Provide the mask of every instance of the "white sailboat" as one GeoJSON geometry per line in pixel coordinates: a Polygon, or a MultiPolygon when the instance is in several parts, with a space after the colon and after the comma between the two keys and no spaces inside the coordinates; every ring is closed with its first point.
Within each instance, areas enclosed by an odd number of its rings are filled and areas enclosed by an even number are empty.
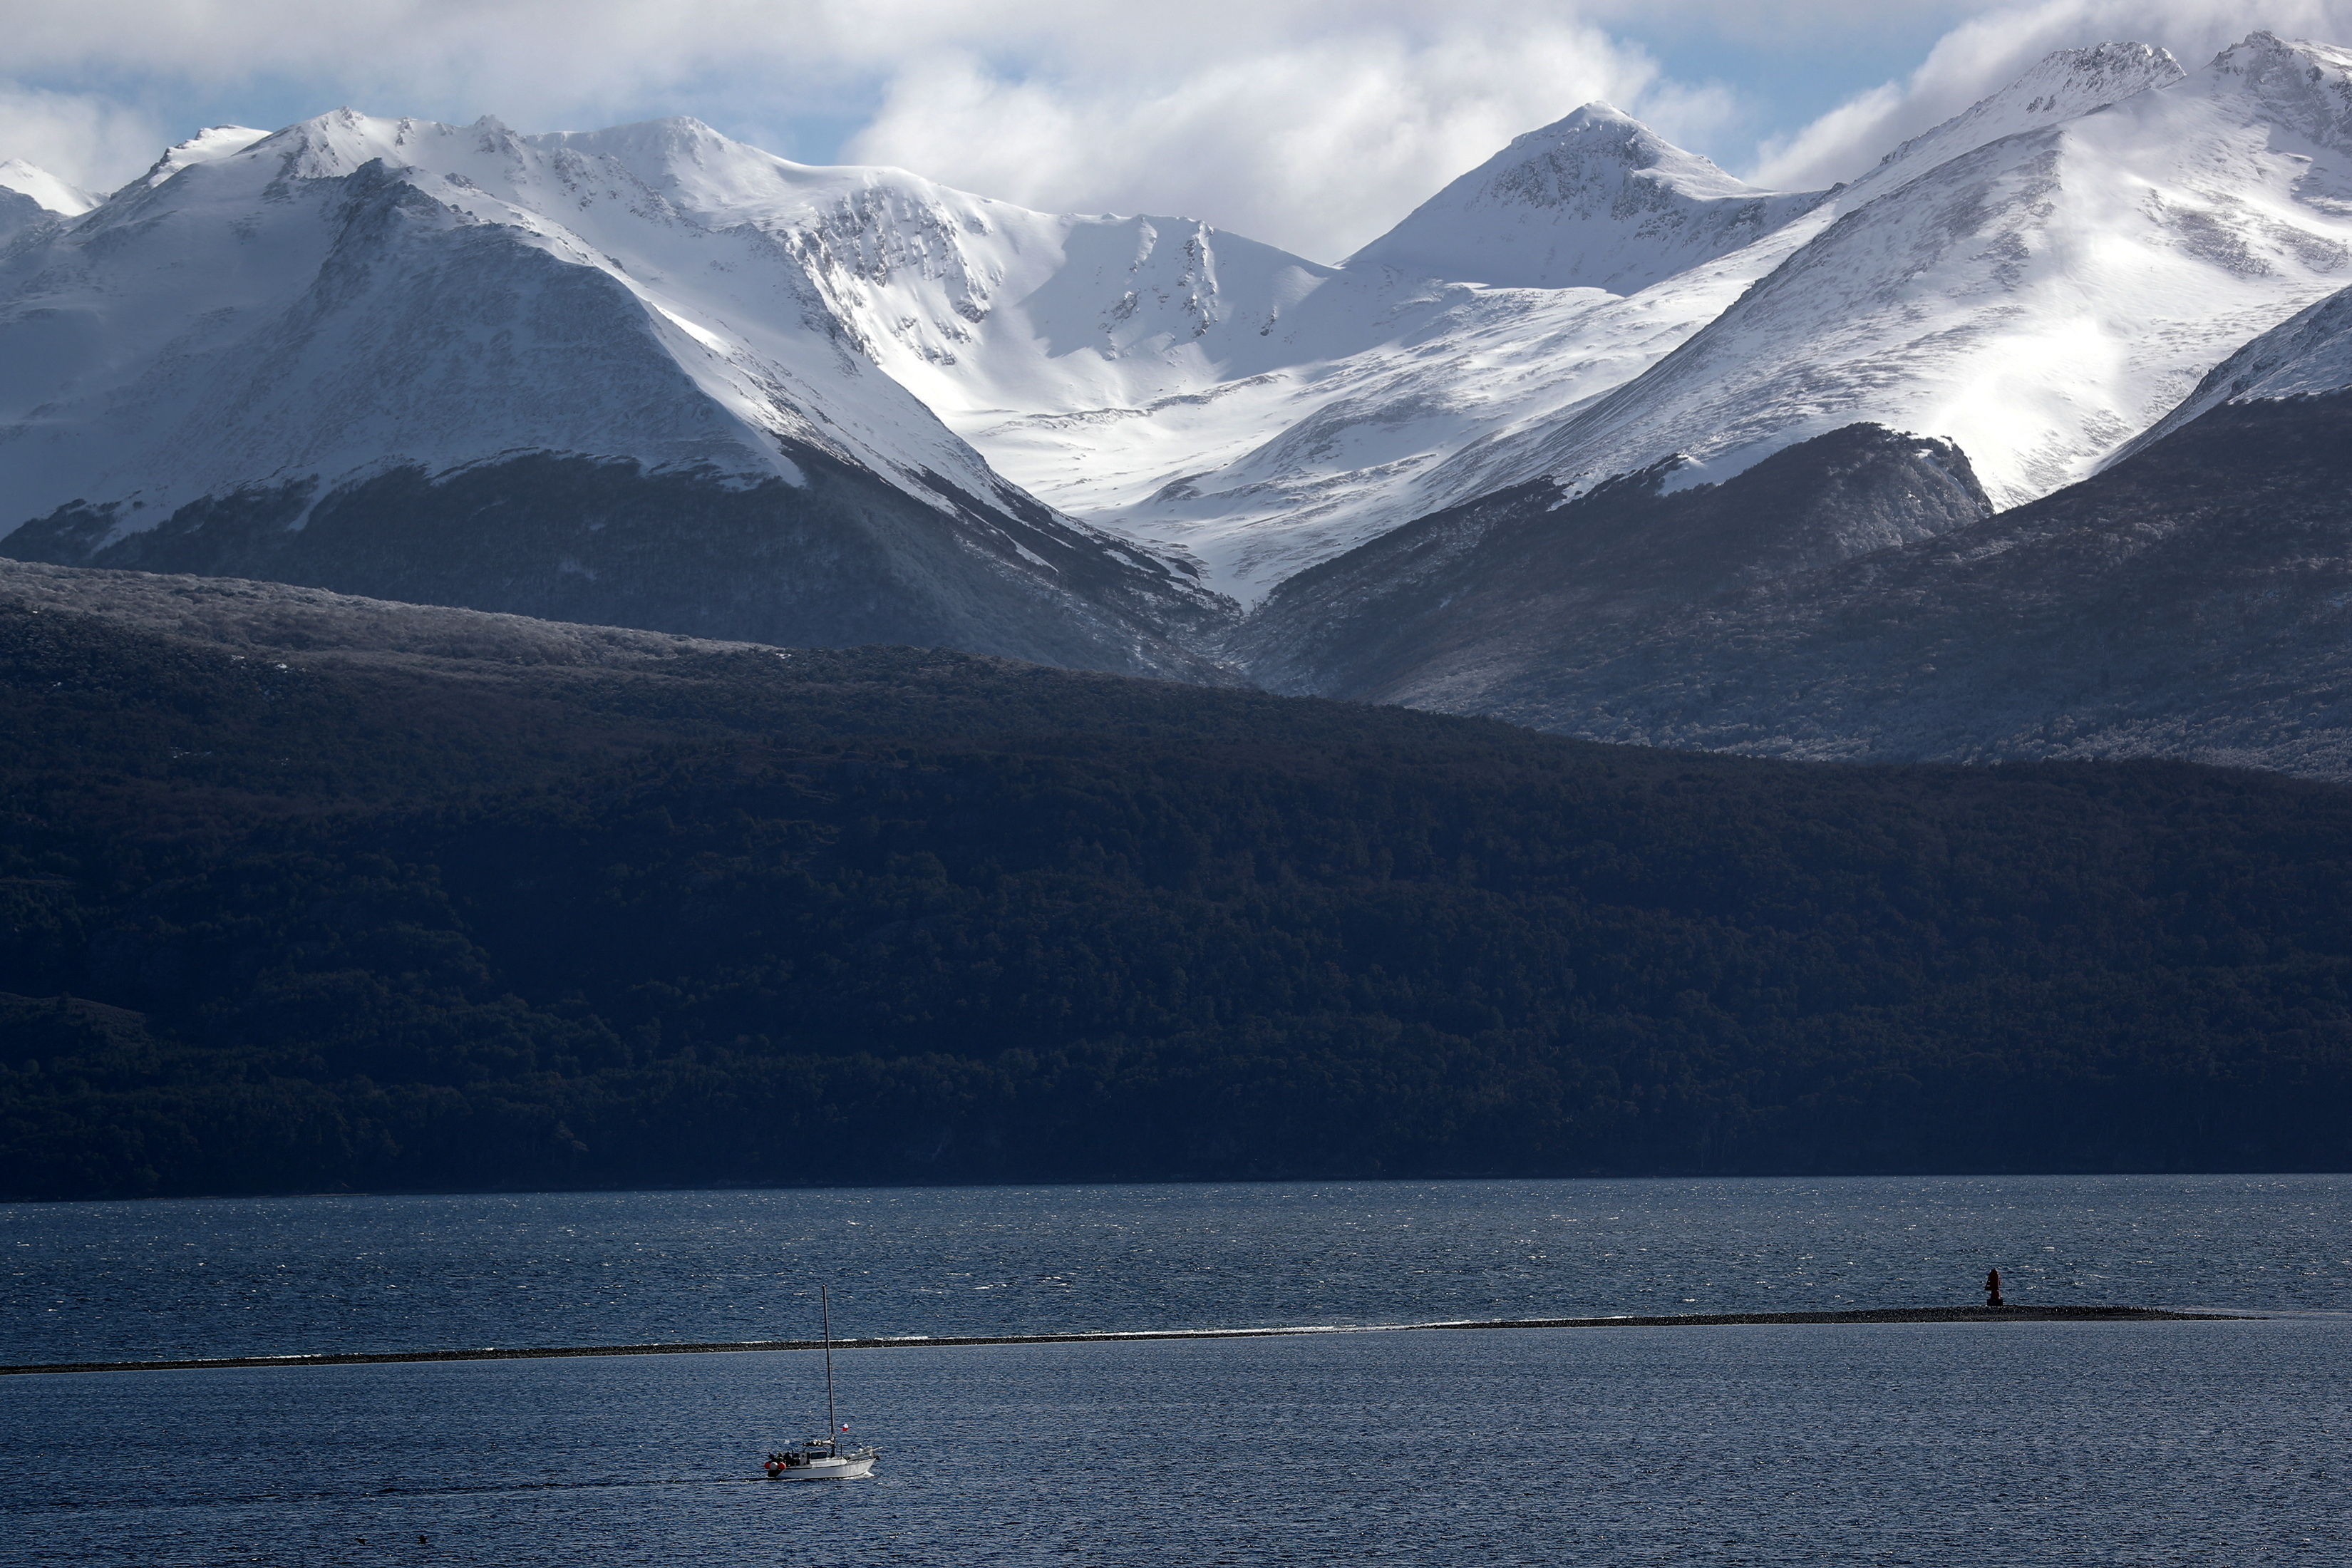
{"type": "Polygon", "coordinates": [[[820,1285],[828,1415],[826,1436],[805,1439],[794,1447],[770,1452],[763,1468],[770,1479],[803,1480],[856,1479],[869,1475],[878,1457],[878,1449],[872,1447],[851,1448],[845,1447],[842,1436],[848,1428],[839,1423],[835,1405],[832,1361],[828,1290],[820,1285]]]}

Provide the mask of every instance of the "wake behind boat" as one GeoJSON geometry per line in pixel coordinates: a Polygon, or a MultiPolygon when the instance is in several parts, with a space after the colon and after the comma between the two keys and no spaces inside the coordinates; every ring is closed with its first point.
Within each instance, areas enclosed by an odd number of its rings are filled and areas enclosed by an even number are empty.
{"type": "Polygon", "coordinates": [[[800,1480],[856,1479],[869,1475],[878,1457],[877,1447],[845,1448],[841,1436],[849,1429],[838,1422],[831,1356],[829,1295],[827,1288],[820,1286],[828,1418],[825,1436],[807,1438],[796,1447],[770,1452],[763,1467],[769,1479],[800,1480]]]}

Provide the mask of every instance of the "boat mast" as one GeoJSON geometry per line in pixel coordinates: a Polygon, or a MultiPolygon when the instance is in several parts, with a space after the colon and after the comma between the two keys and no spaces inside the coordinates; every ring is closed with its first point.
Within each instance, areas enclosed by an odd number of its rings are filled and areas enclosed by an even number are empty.
{"type": "Polygon", "coordinates": [[[829,1442],[837,1442],[837,1415],[835,1412],[833,1371],[830,1351],[829,1297],[825,1287],[821,1284],[821,1300],[828,1406],[828,1424],[826,1436],[829,1442]]]}

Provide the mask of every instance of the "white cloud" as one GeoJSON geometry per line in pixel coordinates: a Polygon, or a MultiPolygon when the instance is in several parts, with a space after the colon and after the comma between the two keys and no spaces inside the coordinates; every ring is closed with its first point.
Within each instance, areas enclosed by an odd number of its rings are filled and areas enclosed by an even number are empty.
{"type": "Polygon", "coordinates": [[[464,120],[489,111],[525,130],[575,129],[651,114],[688,112],[783,151],[819,155],[840,135],[847,156],[896,163],[983,192],[1050,207],[1185,213],[1328,259],[1352,249],[1507,140],[1600,96],[1643,117],[1668,136],[1784,185],[1816,184],[1859,172],[1891,146],[1997,87],[2048,49],[2124,36],[2168,45],[2192,63],[2252,27],[2352,39],[2352,0],[2058,0],[1997,6],[1993,0],[1213,0],[1119,7],[1085,0],[0,0],[9,84],[0,80],[0,155],[23,157],[87,184],[110,185],[142,168],[163,143],[194,131],[157,106],[203,103],[205,116],[275,121],[260,101],[464,120]],[[1777,115],[1783,81],[1904,37],[1906,51],[1952,24],[1909,76],[1855,92],[1834,111],[1741,159],[1719,149],[1777,115]],[[1729,86],[1680,81],[1660,63],[1676,41],[1700,40],[1729,86]],[[821,148],[791,143],[793,126],[831,126],[821,148]]]}
{"type": "Polygon", "coordinates": [[[942,53],[893,77],[879,113],[846,151],[856,161],[901,164],[946,182],[1046,209],[1181,213],[1324,259],[1337,259],[1376,236],[1409,208],[1515,136],[1599,97],[1650,115],[1685,135],[1728,112],[1722,94],[1680,91],[1661,81],[1654,63],[1587,26],[1536,23],[1507,38],[1473,33],[1416,37],[1400,29],[1367,29],[1297,40],[1146,78],[1068,71],[1013,77],[964,52],[942,53]]]}
{"type": "Polygon", "coordinates": [[[1787,188],[1819,186],[1862,173],[1899,142],[1969,107],[2053,50],[2110,40],[2143,41],[2169,48],[2192,71],[2224,47],[2256,29],[2332,41],[2352,40],[2352,0],[2280,0],[2251,5],[2241,0],[2047,0],[2038,5],[2001,6],[1969,19],[1947,33],[1907,80],[1868,88],[1801,130],[1760,146],[1751,178],[1787,188]]]}
{"type": "Polygon", "coordinates": [[[898,163],[953,184],[1048,206],[1186,212],[1326,258],[1349,250],[1513,136],[1603,96],[1684,137],[1717,127],[1731,113],[1727,95],[1669,84],[1648,56],[1576,19],[1576,0],[1463,0],[1441,12],[1415,0],[1189,0],[1181,5],[1107,6],[1095,0],[374,0],[322,8],[312,0],[4,0],[11,68],[28,79],[92,69],[228,87],[271,79],[315,80],[325,96],[314,104],[466,118],[487,110],[525,129],[571,128],[627,114],[683,110],[755,133],[812,111],[869,121],[845,150],[855,159],[898,163]]]}
{"type": "Polygon", "coordinates": [[[152,115],[101,96],[27,89],[0,81],[0,158],[18,158],[79,186],[98,191],[109,190],[129,174],[146,166],[169,141],[152,115]]]}

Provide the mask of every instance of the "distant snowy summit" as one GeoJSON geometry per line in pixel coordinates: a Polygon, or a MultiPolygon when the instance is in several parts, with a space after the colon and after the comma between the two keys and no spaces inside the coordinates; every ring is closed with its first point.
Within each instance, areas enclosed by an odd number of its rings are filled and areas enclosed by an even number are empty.
{"type": "Polygon", "coordinates": [[[232,156],[268,138],[271,132],[250,127],[226,125],[205,128],[197,134],[169,148],[130,188],[154,188],[160,186],[184,169],[232,156]]]}
{"type": "Polygon", "coordinates": [[[1552,125],[1519,136],[1486,163],[1455,180],[1383,236],[1349,258],[1349,267],[1384,266],[1428,278],[1514,288],[1596,288],[1627,295],[1744,247],[1817,205],[1828,193],[1774,193],[1747,185],[1702,156],[1681,149],[1609,104],[1593,101],[1552,125]]]}

